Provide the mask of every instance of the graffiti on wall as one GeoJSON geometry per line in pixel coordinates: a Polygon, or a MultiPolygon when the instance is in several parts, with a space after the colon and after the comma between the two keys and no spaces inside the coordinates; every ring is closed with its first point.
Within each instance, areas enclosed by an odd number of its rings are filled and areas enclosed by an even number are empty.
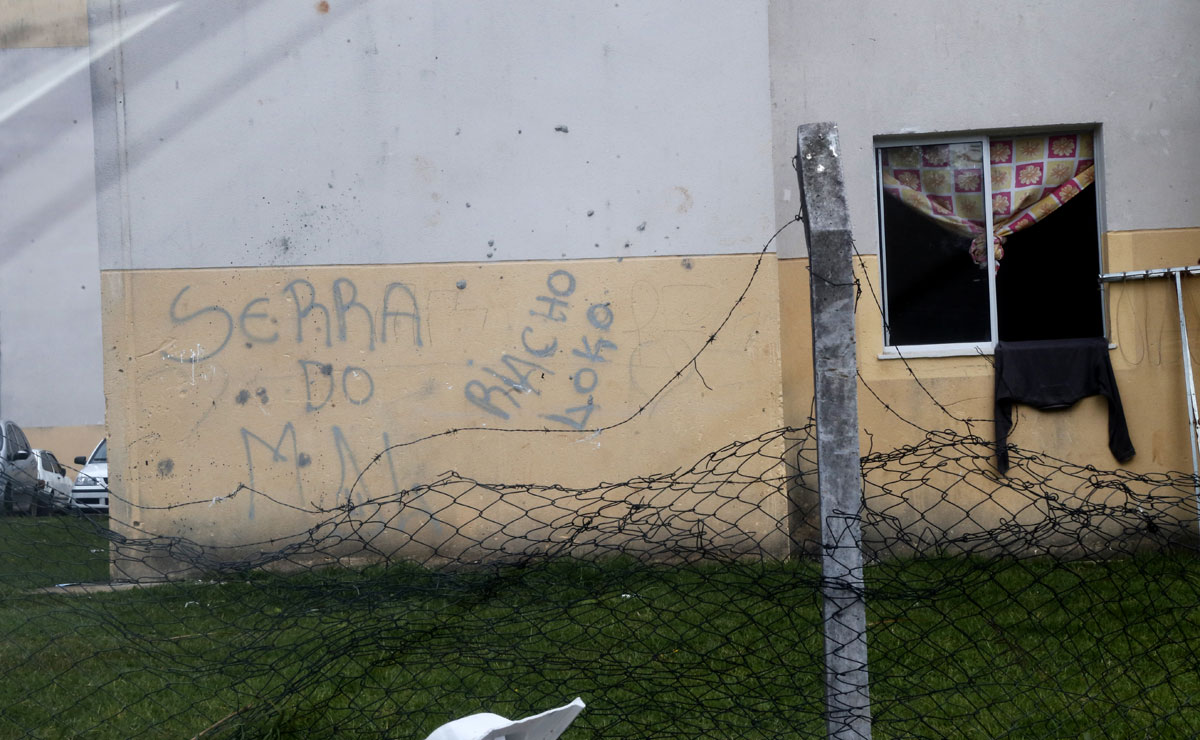
{"type": "MultiPolygon", "coordinates": [[[[274,492],[301,506],[330,501],[324,494],[335,491],[341,504],[360,503],[372,497],[365,471],[374,464],[370,481],[402,491],[411,473],[391,448],[414,433],[398,409],[397,373],[417,361],[432,343],[418,291],[412,284],[337,277],[324,281],[300,278],[277,284],[275,290],[232,301],[202,284],[183,285],[163,309],[174,340],[159,352],[164,362],[189,366],[193,386],[199,370],[221,362],[241,383],[225,389],[238,420],[246,484],[253,490],[268,480],[274,492]],[[248,363],[268,374],[284,372],[285,389],[258,383],[248,363]],[[369,412],[370,423],[358,429],[346,425],[361,412],[369,412]]],[[[462,395],[423,398],[423,413],[449,404],[455,413],[473,415],[483,427],[501,420],[505,426],[579,430],[594,426],[602,380],[620,348],[612,333],[617,319],[611,303],[583,299],[584,287],[571,271],[551,270],[527,302],[510,308],[508,345],[486,361],[467,360],[466,373],[441,384],[424,377],[425,387],[445,386],[462,395]]],[[[462,349],[468,358],[478,345],[462,349]]],[[[253,493],[248,516],[254,517],[253,493]]]]}
{"type": "MultiPolygon", "coordinates": [[[[350,500],[351,490],[370,456],[356,455],[345,431],[336,423],[323,430],[309,416],[344,401],[353,407],[369,405],[376,396],[376,378],[368,364],[392,364],[425,345],[422,312],[412,285],[391,281],[374,288],[360,286],[349,277],[338,277],[323,285],[301,278],[289,281],[278,293],[258,295],[230,306],[217,301],[190,310],[180,307],[188,300],[195,301],[196,287],[187,284],[176,293],[166,311],[170,326],[182,337],[177,343],[188,347],[187,351],[162,349],[162,360],[194,366],[231,354],[231,347],[240,341],[248,351],[271,351],[292,359],[293,380],[303,391],[303,414],[268,433],[259,424],[242,426],[240,432],[245,455],[247,484],[253,489],[266,472],[275,481],[280,473],[293,479],[298,502],[303,506],[311,500],[303,481],[313,461],[313,449],[304,449],[303,440],[311,439],[313,431],[328,435],[326,448],[336,452],[340,469],[337,491],[342,500],[350,500]],[[338,363],[336,357],[352,354],[358,360],[338,363]]],[[[260,387],[253,393],[243,387],[232,399],[239,407],[253,408],[252,400],[262,407],[271,401],[266,387],[260,387]]],[[[364,482],[353,491],[359,498],[370,495],[364,482]]],[[[399,475],[389,454],[392,481],[399,487],[399,475]]],[[[382,437],[383,449],[391,445],[386,431],[382,437]]],[[[253,495],[249,515],[254,516],[253,495]]]]}
{"type": "Polygon", "coordinates": [[[168,316],[172,326],[178,329],[202,319],[217,323],[216,345],[206,349],[198,343],[199,350],[173,354],[164,349],[162,358],[182,363],[198,363],[218,356],[235,337],[243,339],[249,349],[255,344],[273,345],[282,341],[302,347],[310,341],[330,348],[334,347],[335,327],[337,341],[344,347],[355,333],[360,344],[364,338],[369,351],[388,343],[388,327],[392,327],[392,343],[407,341],[397,330],[401,321],[408,324],[411,344],[422,347],[420,308],[411,287],[403,282],[390,282],[383,289],[377,305],[369,306],[359,298],[359,289],[352,279],[341,277],[333,280],[329,290],[330,300],[322,303],[317,288],[307,279],[294,279],[284,287],[272,307],[272,296],[258,296],[242,304],[239,310],[232,311],[218,304],[208,305],[181,315],[179,305],[192,286],[184,286],[175,296],[168,309],[168,316]],[[295,328],[294,333],[279,328],[281,319],[289,321],[295,328]],[[317,336],[313,336],[312,323],[316,322],[317,336]],[[280,311],[279,305],[291,305],[280,311]]]}
{"type": "Polygon", "coordinates": [[[478,367],[480,376],[469,380],[462,390],[467,401],[495,417],[506,421],[528,409],[522,403],[525,396],[541,397],[545,384],[555,384],[564,374],[578,402],[536,413],[536,417],[552,423],[555,428],[579,430],[587,428],[592,414],[597,408],[594,393],[600,381],[600,376],[611,352],[620,349],[608,336],[614,322],[614,314],[610,302],[590,303],[585,309],[574,300],[577,288],[576,278],[568,271],[560,269],[548,274],[543,293],[534,296],[528,311],[530,318],[519,334],[520,351],[502,353],[495,363],[478,367]],[[560,362],[560,342],[565,343],[575,336],[580,336],[578,344],[572,347],[566,362],[560,362]],[[580,322],[581,314],[587,324],[580,322]]]}

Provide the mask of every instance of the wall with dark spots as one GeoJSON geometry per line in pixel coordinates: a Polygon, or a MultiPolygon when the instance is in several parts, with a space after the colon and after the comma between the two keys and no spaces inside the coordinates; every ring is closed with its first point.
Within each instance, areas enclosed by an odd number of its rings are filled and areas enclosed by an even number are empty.
{"type": "MultiPolygon", "coordinates": [[[[831,119],[839,124],[851,222],[860,252],[859,369],[884,395],[863,394],[864,451],[910,442],[906,417],[933,426],[926,389],[966,418],[987,418],[990,375],[986,357],[924,358],[913,366],[885,361],[867,279],[877,275],[872,138],[918,132],[1099,123],[1106,176],[1107,261],[1132,268],[1195,261],[1195,191],[1196,66],[1163,64],[1194,24],[1195,4],[1174,0],[1150,15],[1130,4],[1108,14],[1081,3],[974,13],[942,0],[858,5],[780,1],[605,4],[522,2],[498,4],[261,1],[222,15],[197,2],[174,5],[93,65],[105,352],[117,519],[167,527],[180,520],[201,541],[251,541],[308,527],[317,508],[360,506],[381,491],[414,494],[388,512],[396,530],[429,532],[452,551],[455,529],[474,520],[473,537],[502,531],[506,521],[480,521],[471,503],[412,493],[451,470],[484,481],[582,485],[673,469],[736,439],[809,418],[811,378],[805,264],[777,258],[804,254],[798,225],[772,246],[749,293],[711,344],[775,227],[794,221],[798,200],[792,158],[799,123],[831,119]],[[1046,29],[1056,21],[1080,22],[1043,63],[1046,29]],[[149,505],[204,501],[160,520],[149,505]],[[996,28],[1031,30],[995,44],[996,28]],[[923,44],[922,30],[954,27],[923,44]],[[160,477],[157,462],[170,459],[174,473],[160,477]],[[179,484],[202,470],[202,487],[179,484]],[[1128,45],[1134,62],[1107,50],[1128,45]]],[[[1116,289],[1119,350],[1131,357],[1166,357],[1172,307],[1157,292],[1139,296],[1116,289]]],[[[1085,403],[1047,423],[1022,425],[1028,446],[1108,462],[1103,445],[1085,431],[1098,422],[1096,404],[1085,403]]],[[[1149,417],[1137,444],[1157,465],[1181,467],[1178,439],[1149,417]]],[[[1149,410],[1171,391],[1171,370],[1122,368],[1149,410]]],[[[135,9],[119,0],[94,10],[93,41],[105,49],[107,13],[135,9]]]]}
{"type": "MultiPolygon", "coordinates": [[[[535,2],[501,4],[331,2],[323,13],[312,3],[266,0],[217,15],[202,4],[179,3],[96,67],[98,174],[102,196],[115,199],[102,208],[103,269],[496,261],[754,252],[769,237],[771,173],[766,146],[771,134],[765,3],[716,2],[587,5],[535,2]],[[121,228],[122,198],[137,228],[121,228]],[[126,113],[117,125],[117,90],[126,113]]],[[[112,9],[134,13],[136,3],[117,1],[112,9]]]]}
{"type": "Polygon", "coordinates": [[[86,0],[4,0],[0,5],[0,48],[9,49],[21,48],[36,49],[72,47],[88,47],[86,0]]]}
{"type": "MultiPolygon", "coordinates": [[[[617,260],[249,269],[105,271],[105,332],[113,339],[106,357],[110,440],[113,521],[168,528],[182,515],[197,539],[234,545],[306,530],[319,516],[297,510],[356,505],[432,483],[451,470],[478,480],[587,487],[683,467],[734,440],[752,438],[783,423],[778,333],[778,290],[774,258],[751,255],[617,260]],[[753,283],[718,339],[709,342],[757,268],[753,283]],[[150,508],[198,501],[205,505],[172,510],[150,508]],[[413,444],[412,440],[456,429],[468,430],[413,444]]],[[[399,536],[438,527],[447,535],[467,524],[482,537],[506,522],[476,520],[471,495],[442,512],[433,496],[383,513],[399,536]]],[[[772,502],[769,485],[755,483],[746,491],[746,516],[785,515],[785,502],[772,502]]]]}
{"type": "MultiPolygon", "coordinates": [[[[769,254],[728,334],[709,340],[751,276],[770,233],[770,122],[766,5],[717,2],[583,5],[534,2],[489,4],[261,1],[219,15],[196,3],[173,4],[93,66],[106,356],[114,520],[171,528],[181,516],[200,541],[253,542],[310,527],[314,508],[359,505],[377,495],[416,489],[451,470],[483,480],[581,485],[675,469],[731,442],[780,426],[778,333],[756,331],[779,315],[773,259],[769,254]],[[200,499],[206,504],[160,515],[148,507],[200,499]],[[412,440],[456,429],[472,429],[412,445],[412,440]]],[[[451,534],[473,518],[470,497],[434,516],[434,496],[415,496],[416,503],[386,512],[395,531],[451,534]]],[[[95,6],[92,41],[104,47],[110,12],[129,24],[135,2],[95,6]]],[[[507,522],[475,520],[472,533],[484,537],[507,522]]],[[[760,510],[786,516],[783,501],[760,510]]]]}

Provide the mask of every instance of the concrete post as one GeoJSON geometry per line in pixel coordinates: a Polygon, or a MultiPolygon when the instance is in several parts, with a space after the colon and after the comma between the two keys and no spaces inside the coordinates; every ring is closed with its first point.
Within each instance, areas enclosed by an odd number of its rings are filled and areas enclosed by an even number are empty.
{"type": "Polygon", "coordinates": [[[852,240],[845,200],[836,125],[829,123],[801,125],[798,134],[797,166],[810,264],[811,299],[819,489],[823,560],[823,600],[827,736],[839,740],[871,738],[860,514],[863,502],[858,431],[856,360],[854,325],[856,289],[851,258],[852,240]]]}

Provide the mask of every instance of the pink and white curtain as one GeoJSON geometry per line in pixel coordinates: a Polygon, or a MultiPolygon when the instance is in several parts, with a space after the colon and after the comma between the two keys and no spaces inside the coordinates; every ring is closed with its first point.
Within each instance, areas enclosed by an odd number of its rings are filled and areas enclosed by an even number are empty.
{"type": "MultiPolygon", "coordinates": [[[[1093,138],[1091,133],[991,138],[989,152],[992,199],[993,233],[990,240],[997,260],[1002,258],[1005,238],[1043,219],[1094,182],[1093,138]]],[[[881,150],[881,177],[884,192],[957,234],[972,237],[971,255],[977,264],[987,264],[984,204],[982,148],[979,144],[957,143],[920,146],[893,147],[881,150]]]]}

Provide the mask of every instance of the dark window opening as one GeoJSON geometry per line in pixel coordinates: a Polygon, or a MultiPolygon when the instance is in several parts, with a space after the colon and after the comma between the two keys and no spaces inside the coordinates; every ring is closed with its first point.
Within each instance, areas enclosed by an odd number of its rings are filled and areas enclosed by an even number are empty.
{"type": "Polygon", "coordinates": [[[990,306],[986,268],[975,264],[969,253],[971,238],[956,235],[892,198],[883,197],[884,238],[886,247],[885,278],[889,345],[911,345],[990,341],[990,306]]]}
{"type": "Polygon", "coordinates": [[[1096,201],[1096,187],[1092,186],[1085,189],[1036,225],[1009,236],[1004,247],[1005,254],[996,277],[999,339],[1007,341],[1100,337],[1105,335],[1102,318],[1096,201]]]}

